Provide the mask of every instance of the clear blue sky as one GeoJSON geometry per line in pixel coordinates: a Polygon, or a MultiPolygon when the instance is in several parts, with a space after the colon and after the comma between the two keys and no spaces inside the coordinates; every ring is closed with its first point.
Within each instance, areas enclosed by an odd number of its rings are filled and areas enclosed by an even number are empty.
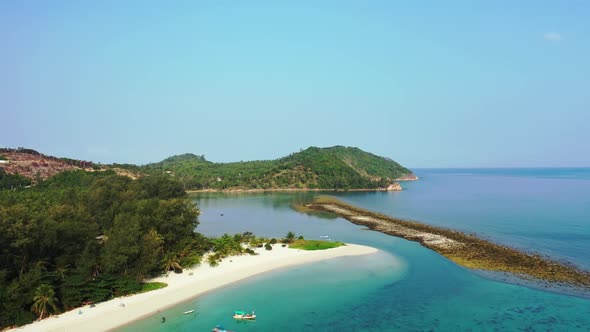
{"type": "Polygon", "coordinates": [[[391,1],[212,1],[177,2],[121,1],[0,1],[0,146],[35,148],[47,154],[104,162],[148,163],[179,153],[192,152],[213,161],[232,161],[276,158],[309,146],[348,145],[392,158],[409,167],[530,166],[590,166],[590,1],[391,1]]]}

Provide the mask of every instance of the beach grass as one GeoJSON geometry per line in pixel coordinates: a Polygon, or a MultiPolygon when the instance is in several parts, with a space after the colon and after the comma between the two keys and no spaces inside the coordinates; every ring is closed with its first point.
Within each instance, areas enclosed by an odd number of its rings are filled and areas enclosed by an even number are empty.
{"type": "Polygon", "coordinates": [[[289,245],[290,248],[306,250],[322,250],[334,248],[346,245],[341,242],[334,241],[312,240],[308,240],[300,239],[295,241],[289,245]]]}
{"type": "Polygon", "coordinates": [[[169,286],[168,285],[167,283],[159,282],[147,282],[149,283],[144,283],[141,285],[141,289],[139,292],[139,293],[143,293],[159,289],[169,286]]]}

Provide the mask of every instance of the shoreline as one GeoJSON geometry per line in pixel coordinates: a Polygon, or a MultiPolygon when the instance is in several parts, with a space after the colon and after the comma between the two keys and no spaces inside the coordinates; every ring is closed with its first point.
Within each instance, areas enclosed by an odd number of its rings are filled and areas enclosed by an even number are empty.
{"type": "Polygon", "coordinates": [[[308,188],[274,188],[270,189],[209,189],[187,190],[186,191],[187,194],[200,193],[253,193],[276,192],[387,192],[402,191],[400,190],[389,190],[385,188],[367,189],[369,188],[361,189],[322,189],[316,188],[312,189],[308,188]]]}
{"type": "Polygon", "coordinates": [[[245,255],[228,257],[223,259],[219,266],[211,267],[205,262],[195,267],[186,269],[180,274],[173,273],[149,280],[151,282],[166,282],[168,286],[157,290],[118,298],[96,304],[93,308],[88,305],[26,325],[8,330],[9,331],[102,331],[115,329],[155,314],[170,307],[190,300],[210,291],[229,285],[259,274],[276,270],[340,257],[355,256],[377,253],[379,251],[373,247],[351,244],[331,249],[313,251],[294,249],[277,245],[273,246],[273,250],[268,251],[263,248],[256,248],[255,252],[259,255],[245,255]]]}
{"type": "Polygon", "coordinates": [[[316,188],[254,188],[246,189],[240,188],[218,189],[211,188],[203,189],[193,189],[185,190],[186,194],[197,193],[251,193],[274,192],[395,192],[404,190],[398,182],[410,182],[419,180],[419,177],[413,174],[407,175],[392,180],[391,184],[387,187],[373,188],[362,188],[340,189],[316,188]]]}

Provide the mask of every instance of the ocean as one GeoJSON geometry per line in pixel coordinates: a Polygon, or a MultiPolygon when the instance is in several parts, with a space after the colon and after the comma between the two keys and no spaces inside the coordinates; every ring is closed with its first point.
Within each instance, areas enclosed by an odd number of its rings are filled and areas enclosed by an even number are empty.
{"type": "MultiPolygon", "coordinates": [[[[257,194],[201,194],[193,196],[202,211],[197,231],[210,236],[250,231],[258,235],[279,238],[292,231],[311,240],[327,235],[334,240],[373,246],[381,252],[371,256],[342,258],[280,270],[257,276],[211,292],[162,312],[167,321],[162,325],[159,314],[124,327],[119,331],[210,331],[217,323],[237,332],[246,331],[590,331],[590,299],[579,294],[564,294],[495,280],[456,265],[445,258],[415,243],[365,229],[340,218],[301,214],[291,209],[292,203],[308,201],[320,193],[261,193],[257,194]],[[256,322],[239,322],[232,319],[233,310],[256,310],[256,322]],[[188,309],[196,309],[192,315],[181,315],[188,309]]],[[[370,210],[475,234],[480,237],[590,269],[590,169],[415,169],[420,181],[402,183],[403,192],[380,192],[328,193],[348,202],[370,210]]]]}

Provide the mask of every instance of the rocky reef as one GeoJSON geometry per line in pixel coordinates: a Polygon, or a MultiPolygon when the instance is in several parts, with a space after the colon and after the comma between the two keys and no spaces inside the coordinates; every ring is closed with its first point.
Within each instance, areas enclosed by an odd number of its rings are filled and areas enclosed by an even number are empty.
{"type": "Polygon", "coordinates": [[[356,224],[365,226],[376,231],[414,241],[448,258],[459,265],[473,269],[509,273],[521,279],[548,282],[558,285],[578,287],[585,292],[590,291],[590,272],[581,269],[569,263],[558,262],[534,253],[529,253],[481,239],[475,236],[452,230],[388,216],[366,210],[350,205],[328,196],[317,197],[312,203],[304,205],[307,209],[334,213],[356,224]]]}

